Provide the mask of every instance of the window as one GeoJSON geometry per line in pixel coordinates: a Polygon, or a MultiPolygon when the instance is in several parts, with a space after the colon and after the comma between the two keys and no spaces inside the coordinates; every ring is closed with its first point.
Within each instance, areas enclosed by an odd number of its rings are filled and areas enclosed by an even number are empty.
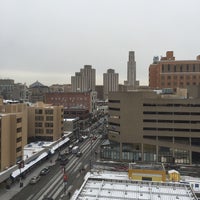
{"type": "Polygon", "coordinates": [[[16,152],[20,152],[22,149],[22,147],[18,147],[16,150],[16,152]]]}
{"type": "Polygon", "coordinates": [[[17,118],[17,123],[21,123],[22,122],[22,118],[17,118]]]}
{"type": "Polygon", "coordinates": [[[170,70],[170,64],[168,64],[168,73],[170,70]]]}
{"type": "Polygon", "coordinates": [[[51,114],[49,115],[53,114],[53,109],[48,109],[50,110],[45,110],[45,114],[51,114]]]}
{"type": "Polygon", "coordinates": [[[193,72],[195,72],[195,64],[193,64],[193,72]]]}
{"type": "Polygon", "coordinates": [[[38,121],[43,121],[44,119],[44,117],[42,116],[35,116],[35,120],[38,121]]]}
{"type": "Polygon", "coordinates": [[[42,114],[42,112],[43,114],[42,109],[36,109],[35,112],[35,114],[42,114]]]}
{"type": "Polygon", "coordinates": [[[20,137],[16,139],[16,141],[17,143],[22,141],[22,137],[20,137]]]}
{"type": "Polygon", "coordinates": [[[22,132],[22,127],[18,128],[17,129],[17,133],[22,132]]]}
{"type": "Polygon", "coordinates": [[[46,134],[53,134],[53,129],[46,129],[46,134]]]}
{"type": "Polygon", "coordinates": [[[174,72],[176,72],[176,65],[174,65],[174,72]]]}
{"type": "Polygon", "coordinates": [[[180,72],[184,71],[183,70],[182,64],[180,67],[180,72]]]}
{"type": "Polygon", "coordinates": [[[53,123],[45,123],[45,127],[53,127],[53,123]]]}
{"type": "Polygon", "coordinates": [[[46,116],[46,121],[53,121],[53,116],[46,116]]]}
{"type": "Polygon", "coordinates": [[[188,73],[189,70],[189,65],[187,63],[186,69],[188,73]]]}

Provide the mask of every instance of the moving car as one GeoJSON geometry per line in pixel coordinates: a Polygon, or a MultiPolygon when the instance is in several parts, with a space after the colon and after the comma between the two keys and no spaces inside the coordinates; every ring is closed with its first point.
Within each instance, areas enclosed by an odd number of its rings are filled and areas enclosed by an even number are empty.
{"type": "Polygon", "coordinates": [[[40,172],[40,175],[45,175],[49,173],[49,167],[47,167],[43,168],[40,172]]]}
{"type": "Polygon", "coordinates": [[[40,179],[40,175],[32,177],[29,183],[32,184],[36,184],[40,179]]]}

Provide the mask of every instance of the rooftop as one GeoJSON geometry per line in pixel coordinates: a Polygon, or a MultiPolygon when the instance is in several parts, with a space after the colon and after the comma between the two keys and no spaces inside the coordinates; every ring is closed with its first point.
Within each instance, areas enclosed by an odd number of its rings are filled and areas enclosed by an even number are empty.
{"type": "Polygon", "coordinates": [[[175,200],[179,199],[184,200],[193,200],[197,199],[190,187],[191,186],[181,183],[171,183],[167,182],[165,183],[145,181],[136,181],[128,179],[127,173],[121,172],[112,172],[104,171],[99,172],[95,172],[86,174],[85,180],[80,190],[76,191],[73,196],[71,200],[90,200],[94,199],[97,200],[114,199],[123,200],[121,199],[138,200],[140,199],[145,200],[175,200]]]}

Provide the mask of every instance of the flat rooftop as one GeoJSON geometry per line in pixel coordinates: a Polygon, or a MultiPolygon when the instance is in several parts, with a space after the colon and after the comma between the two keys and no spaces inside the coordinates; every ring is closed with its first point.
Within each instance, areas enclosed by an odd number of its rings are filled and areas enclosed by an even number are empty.
{"type": "Polygon", "coordinates": [[[107,200],[111,199],[116,200],[162,200],[178,200],[176,199],[183,200],[197,200],[197,198],[191,189],[189,185],[178,183],[165,183],[145,181],[135,181],[128,179],[127,173],[123,172],[112,172],[105,171],[99,172],[88,173],[82,186],[81,186],[80,190],[76,191],[72,197],[72,200],[107,200]]]}

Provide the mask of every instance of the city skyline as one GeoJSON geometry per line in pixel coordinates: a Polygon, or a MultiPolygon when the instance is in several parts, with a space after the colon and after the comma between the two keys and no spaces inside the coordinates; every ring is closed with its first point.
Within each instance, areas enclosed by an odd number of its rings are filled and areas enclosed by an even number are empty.
{"type": "Polygon", "coordinates": [[[59,2],[51,0],[37,1],[30,1],[4,0],[0,2],[0,24],[1,28],[0,37],[0,78],[4,79],[8,78],[13,79],[17,82],[26,83],[28,86],[37,80],[45,85],[49,86],[53,84],[69,84],[71,77],[85,65],[91,65],[96,71],[96,85],[103,84],[103,74],[110,68],[114,69],[119,75],[119,83],[122,84],[127,78],[127,71],[128,51],[135,51],[135,60],[137,64],[137,72],[136,76],[141,85],[148,85],[148,70],[149,66],[153,61],[154,56],[163,56],[167,50],[173,51],[177,60],[194,60],[200,53],[199,46],[200,40],[199,36],[200,30],[198,26],[198,19],[200,2],[197,0],[185,1],[183,2],[179,0],[174,1],[170,0],[166,3],[158,0],[152,0],[150,3],[144,0],[108,1],[96,1],[86,0],[77,2],[73,2],[61,0],[59,2]]]}

